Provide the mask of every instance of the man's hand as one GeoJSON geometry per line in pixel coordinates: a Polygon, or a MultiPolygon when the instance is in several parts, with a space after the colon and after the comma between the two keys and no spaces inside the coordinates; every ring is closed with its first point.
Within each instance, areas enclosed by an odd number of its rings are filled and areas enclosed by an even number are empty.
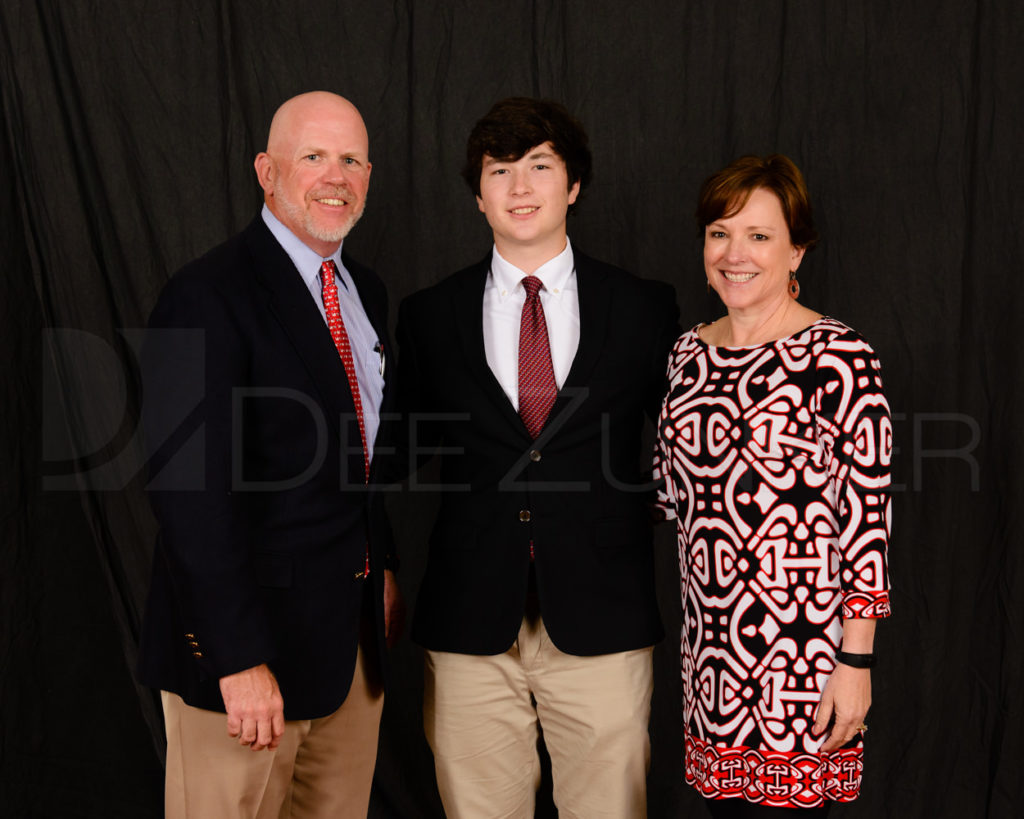
{"type": "Polygon", "coordinates": [[[383,595],[385,634],[388,646],[392,648],[401,635],[403,629],[405,616],[405,604],[393,570],[384,569],[384,588],[383,595]]]}
{"type": "Polygon", "coordinates": [[[285,729],[283,710],[283,700],[275,677],[265,663],[219,679],[220,688],[227,712],[227,732],[229,736],[238,738],[239,744],[248,745],[255,751],[277,748],[285,729]]]}
{"type": "Polygon", "coordinates": [[[831,732],[820,749],[821,753],[827,753],[842,747],[855,736],[867,713],[871,703],[871,687],[870,670],[850,667],[839,663],[825,685],[812,730],[816,736],[825,732],[834,713],[834,721],[831,732]]]}

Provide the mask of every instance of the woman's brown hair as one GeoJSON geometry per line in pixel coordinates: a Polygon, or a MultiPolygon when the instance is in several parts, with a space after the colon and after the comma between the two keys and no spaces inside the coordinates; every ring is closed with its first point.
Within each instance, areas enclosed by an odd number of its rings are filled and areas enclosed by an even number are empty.
{"type": "Polygon", "coordinates": [[[698,235],[702,237],[707,226],[718,219],[730,217],[742,209],[754,190],[762,188],[775,194],[780,202],[792,245],[798,248],[811,249],[817,243],[818,235],[814,226],[808,191],[802,173],[787,156],[774,154],[764,157],[748,155],[739,158],[707,178],[701,187],[695,216],[698,224],[698,235]]]}

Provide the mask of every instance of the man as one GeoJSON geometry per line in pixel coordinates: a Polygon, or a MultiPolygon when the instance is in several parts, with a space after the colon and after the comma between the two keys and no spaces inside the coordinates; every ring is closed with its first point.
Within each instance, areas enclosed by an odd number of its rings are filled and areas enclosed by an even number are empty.
{"type": "Polygon", "coordinates": [[[401,607],[389,561],[389,536],[370,468],[379,419],[390,398],[385,367],[387,300],[381,280],[342,252],[342,241],[363,212],[371,169],[366,128],[357,109],[341,96],[313,91],[285,101],[272,120],[266,149],[254,161],[265,207],[243,232],[182,269],[166,286],[150,319],[143,363],[150,496],[161,528],[141,644],[140,674],[143,682],[161,689],[168,737],[166,816],[364,817],[367,811],[382,703],[384,641],[397,635],[401,607]]]}
{"type": "Polygon", "coordinates": [[[562,817],[644,817],[653,646],[663,635],[655,599],[651,527],[641,475],[643,419],[659,410],[669,349],[679,332],[674,290],[586,257],[566,239],[566,216],[590,178],[590,154],[583,128],[557,103],[514,97],[497,103],[476,125],[469,139],[465,176],[493,232],[494,248],[482,261],[405,300],[400,311],[401,387],[414,455],[441,447],[442,496],[413,627],[413,638],[426,648],[424,721],[448,817],[532,817],[539,772],[537,752],[538,722],[552,760],[554,799],[562,817]]]}

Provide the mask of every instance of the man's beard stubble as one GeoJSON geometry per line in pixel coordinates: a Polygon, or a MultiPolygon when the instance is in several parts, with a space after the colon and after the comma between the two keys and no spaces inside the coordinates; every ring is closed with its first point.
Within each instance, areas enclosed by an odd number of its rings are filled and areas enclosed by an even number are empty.
{"type": "MultiPolygon", "coordinates": [[[[293,223],[300,224],[308,234],[321,241],[330,242],[340,242],[345,238],[361,217],[365,209],[366,197],[362,201],[358,210],[352,213],[344,223],[336,228],[330,229],[317,224],[310,210],[303,208],[283,195],[275,181],[274,195],[282,209],[293,223]]],[[[309,196],[310,200],[317,198],[328,198],[351,199],[351,193],[343,188],[326,191],[317,191],[309,196]]]]}

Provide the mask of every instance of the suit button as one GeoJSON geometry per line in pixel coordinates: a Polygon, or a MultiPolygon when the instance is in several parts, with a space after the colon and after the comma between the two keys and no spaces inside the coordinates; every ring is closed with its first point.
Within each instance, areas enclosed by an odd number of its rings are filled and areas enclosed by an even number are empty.
{"type": "Polygon", "coordinates": [[[186,633],[185,636],[186,640],[191,640],[195,639],[195,635],[191,633],[186,633]]]}
{"type": "Polygon", "coordinates": [[[198,642],[193,640],[189,642],[189,645],[193,648],[197,649],[199,648],[199,644],[198,642]]]}
{"type": "Polygon", "coordinates": [[[519,511],[519,520],[522,522],[529,522],[531,519],[531,514],[530,510],[524,510],[519,511]]]}
{"type": "Polygon", "coordinates": [[[539,462],[542,457],[541,452],[537,450],[532,450],[529,454],[530,460],[534,462],[539,462]]]}
{"type": "Polygon", "coordinates": [[[202,652],[200,651],[194,651],[192,655],[196,658],[202,658],[203,656],[202,652]]]}

